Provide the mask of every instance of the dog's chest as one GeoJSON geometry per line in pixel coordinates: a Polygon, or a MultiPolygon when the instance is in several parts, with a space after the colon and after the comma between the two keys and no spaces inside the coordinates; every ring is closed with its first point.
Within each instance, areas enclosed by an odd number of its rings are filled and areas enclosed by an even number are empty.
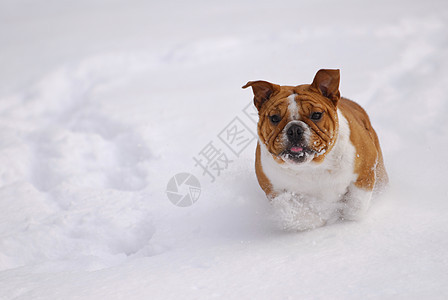
{"type": "Polygon", "coordinates": [[[275,166],[263,165],[263,169],[266,175],[269,179],[272,185],[274,192],[279,193],[287,192],[296,194],[310,198],[317,198],[322,200],[339,201],[346,192],[348,187],[356,178],[356,177],[352,169],[346,168],[336,169],[312,168],[302,171],[297,171],[281,168],[275,166]]]}

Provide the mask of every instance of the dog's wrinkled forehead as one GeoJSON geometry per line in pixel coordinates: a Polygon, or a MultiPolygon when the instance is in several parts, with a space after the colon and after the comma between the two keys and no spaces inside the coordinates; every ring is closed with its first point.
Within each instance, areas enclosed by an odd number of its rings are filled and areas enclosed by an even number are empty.
{"type": "Polygon", "coordinates": [[[290,107],[298,111],[298,106],[296,100],[296,94],[291,90],[286,90],[272,97],[269,101],[264,103],[259,110],[261,115],[265,114],[268,112],[274,112],[281,113],[282,115],[286,114],[290,107]]]}
{"type": "Polygon", "coordinates": [[[282,89],[279,93],[275,95],[268,101],[264,103],[259,109],[260,117],[268,117],[275,114],[279,115],[283,119],[287,119],[288,121],[299,120],[308,115],[312,111],[316,109],[323,110],[330,108],[330,102],[327,100],[307,90],[307,86],[299,86],[297,87],[281,87],[282,89]]]}

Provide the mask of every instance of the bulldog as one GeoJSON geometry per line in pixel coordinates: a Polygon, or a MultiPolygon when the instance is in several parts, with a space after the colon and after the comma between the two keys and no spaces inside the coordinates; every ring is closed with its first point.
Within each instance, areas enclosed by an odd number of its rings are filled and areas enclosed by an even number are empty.
{"type": "Polygon", "coordinates": [[[312,229],[341,220],[359,220],[369,208],[372,195],[387,184],[388,179],[378,138],[364,109],[353,101],[341,97],[339,89],[340,75],[339,70],[322,69],[317,72],[312,83],[295,86],[282,86],[264,81],[249,81],[243,88],[251,87],[254,95],[254,104],[258,110],[259,115],[258,128],[258,142],[256,150],[255,170],[259,184],[276,209],[285,229],[298,230],[312,229]]]}

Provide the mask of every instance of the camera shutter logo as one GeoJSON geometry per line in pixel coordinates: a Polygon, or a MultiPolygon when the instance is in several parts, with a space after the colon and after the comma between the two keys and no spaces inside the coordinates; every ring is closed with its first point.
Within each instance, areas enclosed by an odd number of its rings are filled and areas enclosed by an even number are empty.
{"type": "Polygon", "coordinates": [[[166,193],[169,200],[175,205],[181,207],[187,207],[193,205],[199,198],[201,192],[201,188],[199,180],[193,175],[189,173],[179,173],[172,177],[167,184],[167,188],[166,193]]]}

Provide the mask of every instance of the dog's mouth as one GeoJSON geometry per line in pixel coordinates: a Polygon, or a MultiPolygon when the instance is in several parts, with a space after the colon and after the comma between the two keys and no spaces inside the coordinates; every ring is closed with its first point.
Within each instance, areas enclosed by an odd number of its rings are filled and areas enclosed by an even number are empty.
{"type": "Polygon", "coordinates": [[[287,150],[283,151],[280,156],[285,162],[298,164],[296,163],[301,163],[305,162],[308,158],[308,157],[314,153],[314,151],[305,146],[301,146],[299,145],[297,146],[292,146],[287,148],[287,150]]]}

